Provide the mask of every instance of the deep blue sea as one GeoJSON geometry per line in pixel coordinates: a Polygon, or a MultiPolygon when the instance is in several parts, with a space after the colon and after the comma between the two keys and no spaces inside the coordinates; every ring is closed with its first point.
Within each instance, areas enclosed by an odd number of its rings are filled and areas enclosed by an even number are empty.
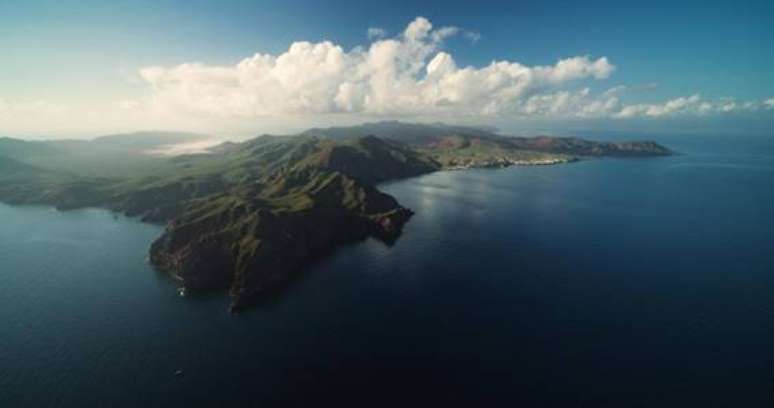
{"type": "Polygon", "coordinates": [[[58,212],[46,207],[0,206],[0,407],[336,406],[349,405],[435,406],[636,407],[691,406],[774,407],[774,137],[663,135],[654,138],[683,154],[672,157],[649,159],[603,159],[563,165],[438,173],[382,186],[416,213],[393,248],[373,240],[342,249],[307,272],[282,294],[241,315],[228,315],[225,295],[179,297],[172,281],[146,264],[147,248],[162,229],[98,209],[58,212]]]}

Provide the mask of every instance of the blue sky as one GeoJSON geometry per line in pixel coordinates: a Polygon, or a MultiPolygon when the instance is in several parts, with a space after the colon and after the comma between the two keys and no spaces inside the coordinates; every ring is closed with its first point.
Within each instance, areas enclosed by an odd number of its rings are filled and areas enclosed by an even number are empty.
{"type": "MultiPolygon", "coordinates": [[[[292,129],[294,124],[345,122],[388,117],[422,120],[461,120],[470,122],[533,123],[546,127],[583,122],[616,128],[626,121],[674,121],[683,118],[692,123],[729,116],[762,120],[771,117],[774,98],[774,7],[771,2],[652,1],[639,3],[614,1],[579,2],[395,1],[370,4],[360,1],[130,1],[11,1],[0,2],[0,133],[22,135],[87,135],[149,127],[180,126],[199,131],[250,132],[292,129]],[[326,40],[344,51],[346,70],[304,84],[303,90],[289,85],[267,85],[263,78],[223,87],[224,75],[237,77],[236,64],[259,53],[279,58],[294,42],[309,41],[312,46],[326,40]],[[376,41],[396,39],[407,49],[406,29],[422,15],[432,26],[420,51],[406,51],[422,69],[397,72],[395,83],[410,76],[413,81],[395,89],[374,89],[380,74],[368,74],[342,89],[344,82],[368,65],[365,57],[349,54],[359,45],[366,54],[376,41]],[[552,76],[525,85],[512,66],[498,73],[482,70],[497,60],[529,67],[555,67],[560,59],[584,58],[569,79],[552,76]],[[454,66],[433,84],[425,76],[431,61],[441,52],[450,56],[454,66]],[[509,82],[487,94],[473,91],[492,80],[484,76],[511,75],[509,82]],[[462,82],[460,71],[470,66],[482,77],[462,82]],[[374,101],[388,97],[402,100],[405,109],[374,101]],[[455,28],[439,41],[429,39],[442,27],[455,28]],[[201,70],[181,72],[174,67],[199,62],[201,70]],[[612,69],[600,71],[593,64],[604,57],[612,69]],[[368,38],[369,27],[383,29],[381,38],[368,38]],[[617,102],[604,109],[597,107],[614,96],[617,102]],[[283,95],[284,101],[265,100],[268,95],[283,95]],[[149,66],[163,69],[150,76],[149,66]],[[327,108],[309,107],[313,101],[327,108]],[[315,95],[305,91],[320,88],[315,95]],[[486,108],[489,99],[498,102],[486,108]]],[[[249,75],[265,75],[253,70],[249,75]]]]}

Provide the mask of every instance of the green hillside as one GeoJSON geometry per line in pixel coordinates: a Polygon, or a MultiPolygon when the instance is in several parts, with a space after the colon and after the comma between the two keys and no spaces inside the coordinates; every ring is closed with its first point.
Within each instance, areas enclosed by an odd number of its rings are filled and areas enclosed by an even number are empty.
{"type": "Polygon", "coordinates": [[[146,133],[99,138],[92,141],[29,142],[13,139],[0,139],[0,200],[16,204],[47,204],[62,209],[102,207],[166,225],[165,233],[151,246],[150,258],[154,265],[176,277],[184,288],[192,290],[229,289],[232,299],[232,310],[240,310],[265,291],[277,288],[314,259],[343,245],[372,236],[390,245],[413,213],[375,187],[378,182],[421,175],[443,169],[562,163],[580,158],[613,155],[663,155],[670,151],[652,142],[613,144],[563,138],[522,139],[501,137],[487,130],[439,125],[420,125],[382,122],[353,128],[312,129],[299,136],[261,136],[242,143],[225,143],[204,154],[165,157],[148,154],[150,148],[199,139],[202,135],[146,133]]]}

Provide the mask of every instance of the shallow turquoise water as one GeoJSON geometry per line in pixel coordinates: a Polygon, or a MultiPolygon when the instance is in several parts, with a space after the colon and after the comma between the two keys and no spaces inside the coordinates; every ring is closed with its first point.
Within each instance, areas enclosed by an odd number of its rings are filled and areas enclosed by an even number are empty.
{"type": "Polygon", "coordinates": [[[685,154],[669,158],[589,161],[569,165],[439,173],[382,186],[416,213],[399,241],[391,248],[372,240],[341,250],[306,273],[283,294],[236,318],[226,313],[227,299],[219,295],[179,298],[170,279],[153,271],[145,262],[148,247],[161,228],[94,209],[62,213],[43,207],[0,207],[0,406],[185,406],[250,403],[279,404],[336,401],[361,404],[478,402],[492,405],[525,402],[541,406],[680,406],[684,404],[771,406],[774,350],[774,138],[664,136],[661,141],[685,154]]]}

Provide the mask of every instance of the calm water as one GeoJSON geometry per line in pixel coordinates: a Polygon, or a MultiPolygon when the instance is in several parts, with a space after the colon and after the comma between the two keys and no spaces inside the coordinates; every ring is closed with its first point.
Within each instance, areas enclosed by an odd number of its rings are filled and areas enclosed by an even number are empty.
{"type": "Polygon", "coordinates": [[[439,173],[383,187],[417,212],[394,248],[370,241],[342,250],[307,273],[282,296],[236,318],[227,314],[225,296],[179,298],[170,280],[154,272],[145,262],[147,247],[161,229],[99,210],[59,213],[46,208],[0,206],[0,406],[186,406],[249,403],[284,404],[337,400],[360,405],[479,402],[478,406],[508,406],[520,400],[534,406],[657,406],[702,403],[706,406],[773,406],[774,392],[774,138],[672,136],[660,139],[685,155],[649,160],[599,160],[559,166],[439,173]]]}

